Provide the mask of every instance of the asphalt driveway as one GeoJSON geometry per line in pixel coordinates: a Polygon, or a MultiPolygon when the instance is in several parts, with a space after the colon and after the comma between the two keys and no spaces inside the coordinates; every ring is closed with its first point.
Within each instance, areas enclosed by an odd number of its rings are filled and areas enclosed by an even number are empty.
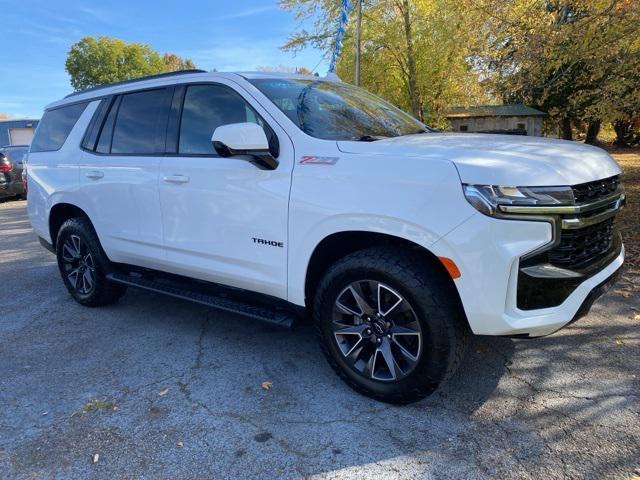
{"type": "Polygon", "coordinates": [[[39,246],[26,218],[25,201],[0,203],[0,478],[353,478],[638,478],[640,474],[640,298],[624,289],[603,298],[588,317],[550,337],[533,341],[476,337],[459,373],[432,397],[404,408],[381,404],[355,394],[336,377],[322,357],[309,326],[303,325],[288,333],[246,319],[158,295],[132,290],[116,305],[99,309],[86,309],[73,302],[60,281],[53,256],[39,246]]]}

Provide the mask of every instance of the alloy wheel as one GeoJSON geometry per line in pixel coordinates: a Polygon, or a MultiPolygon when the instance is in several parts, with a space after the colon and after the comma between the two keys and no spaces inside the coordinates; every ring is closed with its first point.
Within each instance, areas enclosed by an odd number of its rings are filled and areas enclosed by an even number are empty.
{"type": "Polygon", "coordinates": [[[90,294],[95,287],[96,277],[95,266],[93,258],[85,242],[84,243],[78,235],[71,235],[63,242],[62,253],[62,262],[65,274],[72,287],[79,293],[85,295],[90,294]]]}
{"type": "Polygon", "coordinates": [[[339,293],[334,304],[332,323],[332,328],[335,340],[346,361],[356,371],[367,378],[387,382],[400,380],[412,372],[419,360],[422,352],[422,329],[413,308],[405,298],[389,286],[377,281],[369,280],[362,280],[351,283],[339,293]]]}

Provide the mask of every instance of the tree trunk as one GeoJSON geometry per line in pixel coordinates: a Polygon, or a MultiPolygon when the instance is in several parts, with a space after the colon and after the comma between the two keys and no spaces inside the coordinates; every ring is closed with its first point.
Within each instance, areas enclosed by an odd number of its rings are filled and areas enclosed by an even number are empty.
{"type": "Polygon", "coordinates": [[[629,146],[629,138],[630,122],[623,120],[617,120],[613,123],[613,127],[616,134],[616,139],[614,142],[615,145],[625,147],[629,146]]]}
{"type": "Polygon", "coordinates": [[[403,19],[406,49],[408,78],[407,81],[412,112],[414,116],[423,121],[423,113],[420,107],[421,104],[417,87],[417,73],[416,62],[412,34],[412,27],[410,13],[410,4],[409,0],[402,0],[398,5],[403,19]]]}
{"type": "Polygon", "coordinates": [[[566,117],[561,120],[560,124],[560,128],[561,138],[565,140],[573,140],[572,130],[571,123],[571,119],[567,117],[566,117]]]}
{"type": "Polygon", "coordinates": [[[593,120],[589,122],[586,134],[585,143],[590,144],[596,144],[601,125],[601,120],[593,120]]]}

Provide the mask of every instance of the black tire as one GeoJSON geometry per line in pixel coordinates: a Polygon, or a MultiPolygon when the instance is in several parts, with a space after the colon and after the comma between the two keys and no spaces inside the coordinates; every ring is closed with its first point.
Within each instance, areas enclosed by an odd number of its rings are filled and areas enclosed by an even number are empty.
{"type": "MultiPolygon", "coordinates": [[[[441,272],[426,266],[422,258],[409,251],[387,247],[374,247],[354,253],[340,260],[330,268],[322,280],[313,301],[313,318],[322,349],[330,365],[347,384],[360,393],[381,401],[398,404],[410,403],[426,397],[436,390],[441,383],[451,377],[462,361],[469,335],[469,329],[457,295],[441,272]],[[361,328],[362,317],[343,311],[344,295],[352,295],[352,284],[363,293],[367,283],[377,285],[378,305],[374,310],[384,313],[382,296],[390,291],[401,300],[396,305],[401,305],[404,312],[376,314],[388,323],[386,333],[379,333],[380,325],[355,333],[338,333],[344,330],[343,318],[352,319],[357,328],[361,328]],[[393,332],[400,324],[393,325],[392,315],[403,315],[395,321],[403,322],[407,317],[415,330],[419,330],[421,336],[404,337],[414,341],[414,350],[407,358],[399,353],[408,349],[399,349],[399,339],[393,332]],[[392,374],[386,356],[381,355],[383,364],[378,356],[384,342],[388,342],[388,352],[392,351],[400,363],[394,363],[392,374]],[[376,365],[383,365],[382,371],[388,378],[376,379],[376,365]],[[353,338],[353,344],[346,347],[338,339],[353,338]],[[367,361],[366,353],[374,349],[373,363],[367,361]],[[346,351],[355,351],[356,360],[346,351]],[[399,366],[406,361],[405,373],[399,366]],[[344,337],[344,335],[357,335],[357,337],[344,337]],[[358,344],[360,352],[354,350],[358,344]],[[336,303],[340,296],[340,306],[336,303]],[[359,371],[355,361],[363,371],[359,371]]],[[[359,305],[350,307],[350,311],[362,310],[359,305]]],[[[368,287],[370,295],[365,297],[372,298],[373,287],[368,287]]],[[[369,316],[368,325],[373,325],[369,316]]]]}
{"type": "Polygon", "coordinates": [[[81,217],[69,219],[63,223],[59,230],[56,241],[56,254],[61,277],[68,291],[75,300],[82,305],[92,307],[107,305],[115,302],[124,295],[127,287],[108,281],[105,275],[112,270],[110,262],[103,250],[93,227],[88,219],[81,217]],[[91,278],[90,282],[87,278],[91,278]]]}

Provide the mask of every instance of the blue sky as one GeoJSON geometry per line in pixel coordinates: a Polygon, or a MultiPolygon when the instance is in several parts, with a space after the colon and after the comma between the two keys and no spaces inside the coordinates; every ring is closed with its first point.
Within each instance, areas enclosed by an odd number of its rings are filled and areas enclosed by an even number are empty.
{"type": "Polygon", "coordinates": [[[291,12],[280,10],[275,0],[238,0],[234,1],[212,0],[185,0],[181,1],[149,0],[82,1],[78,0],[0,0],[3,33],[0,50],[0,111],[17,116],[41,117],[43,106],[73,91],[63,66],[69,46],[85,35],[117,37],[129,42],[144,42],[161,53],[168,51],[193,59],[198,67],[209,70],[215,68],[221,71],[238,70],[255,70],[257,66],[278,65],[314,67],[322,74],[326,72],[327,62],[322,60],[321,52],[310,49],[294,55],[279,48],[299,25],[291,12]]]}

